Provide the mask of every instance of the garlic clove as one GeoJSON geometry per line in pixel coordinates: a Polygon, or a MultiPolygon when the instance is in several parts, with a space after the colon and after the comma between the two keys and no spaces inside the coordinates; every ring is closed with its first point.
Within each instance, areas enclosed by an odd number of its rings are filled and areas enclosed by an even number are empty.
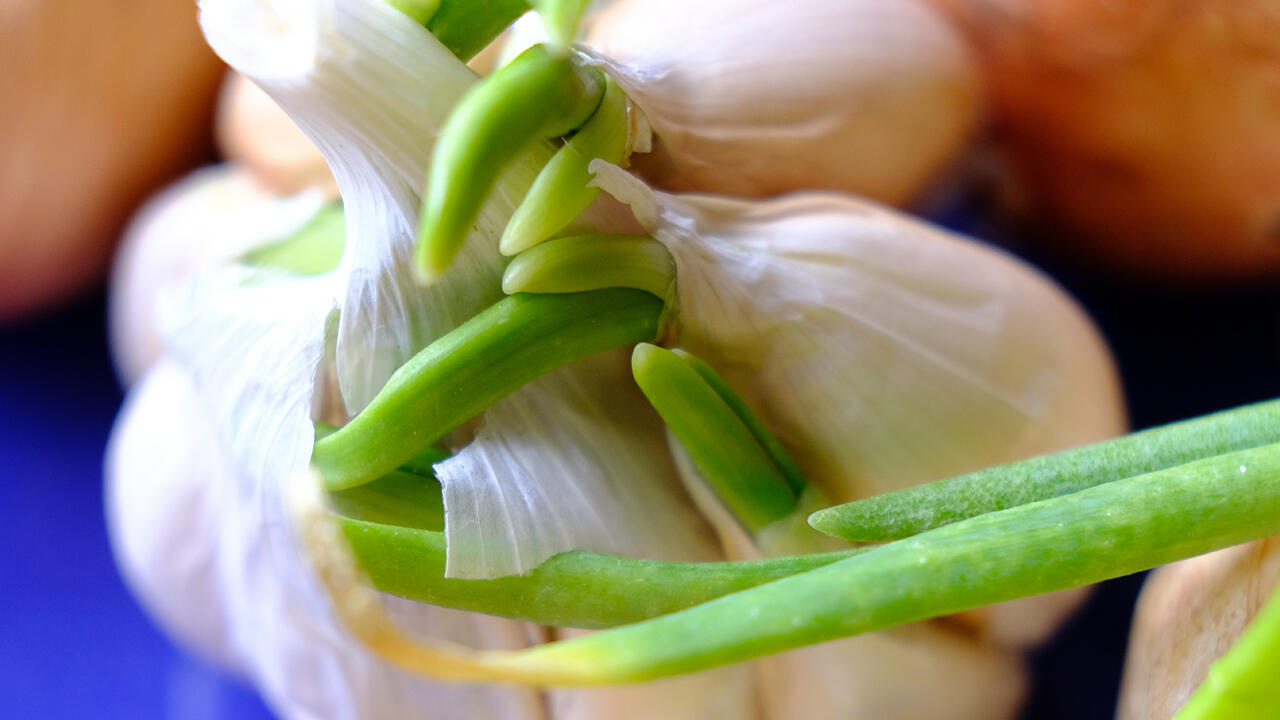
{"type": "Polygon", "coordinates": [[[129,588],[161,626],[184,646],[228,671],[243,673],[243,666],[230,641],[232,618],[227,614],[218,580],[218,520],[213,495],[228,469],[213,443],[201,440],[215,432],[187,372],[171,359],[156,362],[130,392],[110,435],[105,464],[105,499],[109,535],[116,562],[129,588]]]}
{"type": "MultiPolygon", "coordinates": [[[[349,636],[337,622],[292,531],[286,509],[272,486],[251,489],[233,466],[188,369],[171,358],[164,358],[135,386],[113,430],[107,461],[107,511],[113,551],[131,589],[166,630],[207,659],[251,680],[277,716],[292,719],[322,717],[334,720],[434,719],[439,720],[544,720],[541,693],[521,688],[431,683],[396,669],[349,636]]],[[[387,598],[388,608],[403,624],[422,634],[488,649],[517,649],[528,643],[527,624],[387,598]]]]}
{"type": "Polygon", "coordinates": [[[750,196],[772,196],[800,189],[836,189],[895,204],[910,202],[958,154],[976,130],[981,114],[981,95],[975,63],[962,39],[933,8],[917,0],[825,0],[781,4],[764,0],[704,0],[694,5],[680,0],[618,0],[590,18],[585,45],[645,115],[658,140],[652,155],[635,154],[631,161],[641,175],[661,188],[750,196]]]}
{"type": "Polygon", "coordinates": [[[1272,537],[1181,561],[1153,571],[1143,586],[1133,621],[1116,720],[1169,720],[1205,679],[1211,664],[1231,647],[1280,581],[1280,538],[1272,537]]]}
{"type": "MultiPolygon", "coordinates": [[[[713,366],[767,423],[808,476],[833,502],[850,500],[1118,435],[1126,425],[1116,370],[1096,330],[1076,304],[1044,276],[1002,252],[951,235],[877,205],[833,194],[806,194],[765,202],[658,193],[617,167],[593,163],[599,185],[632,207],[640,223],[670,250],[677,264],[678,342],[713,366]]],[[[1077,603],[1078,592],[987,608],[964,615],[995,639],[1017,645],[1042,640],[1077,603]]]]}

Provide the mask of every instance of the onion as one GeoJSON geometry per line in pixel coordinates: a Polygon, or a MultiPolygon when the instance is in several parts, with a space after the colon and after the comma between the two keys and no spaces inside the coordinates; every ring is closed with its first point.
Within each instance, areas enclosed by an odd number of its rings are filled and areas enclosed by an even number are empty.
{"type": "Polygon", "coordinates": [[[200,38],[192,5],[168,0],[146,0],[130,3],[74,3],[21,0],[0,6],[0,64],[6,69],[0,87],[5,109],[0,118],[0,216],[5,218],[0,234],[0,319],[16,317],[67,297],[96,281],[106,271],[114,238],[135,204],[152,189],[208,153],[209,119],[222,67],[200,38]]]}
{"type": "Polygon", "coordinates": [[[1172,3],[1093,0],[935,0],[949,8],[970,33],[979,50],[991,92],[1000,141],[1044,220],[1060,224],[1073,250],[1117,267],[1175,277],[1222,278],[1273,274],[1280,269],[1280,6],[1269,0],[1194,0],[1172,3]]]}

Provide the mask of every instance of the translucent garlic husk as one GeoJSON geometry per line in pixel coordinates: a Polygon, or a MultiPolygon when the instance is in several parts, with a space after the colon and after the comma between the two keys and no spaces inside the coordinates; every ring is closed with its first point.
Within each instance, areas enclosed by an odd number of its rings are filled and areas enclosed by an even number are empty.
{"type": "MultiPolygon", "coordinates": [[[[712,364],[772,428],[809,477],[833,503],[851,500],[1118,435],[1126,428],[1116,369],[1100,336],[1080,308],[1049,279],[1003,252],[950,234],[877,205],[837,194],[801,194],[766,202],[656,192],[619,168],[596,162],[597,182],[608,192],[631,205],[642,225],[671,251],[677,264],[678,343],[712,364]]],[[[966,615],[987,636],[1013,646],[1043,641],[1080,597],[1079,591],[987,608],[966,615]]]]}
{"type": "Polygon", "coordinates": [[[584,45],[643,112],[656,137],[654,153],[632,155],[633,167],[650,182],[667,189],[766,197],[800,189],[836,189],[899,205],[911,201],[966,146],[980,121],[982,101],[975,63],[962,39],[931,6],[917,0],[810,0],[784,3],[743,0],[617,0],[591,17],[584,45]]]}
{"type": "MultiPolygon", "coordinates": [[[[164,628],[192,650],[253,682],[275,714],[283,718],[325,718],[331,720],[371,720],[399,718],[545,720],[540,693],[525,688],[437,684],[396,669],[349,636],[336,620],[293,533],[286,511],[269,487],[252,494],[226,451],[212,418],[217,412],[206,406],[188,369],[172,358],[162,358],[132,391],[112,433],[107,462],[108,524],[117,561],[132,590],[164,628]]],[[[392,599],[387,599],[400,622],[430,636],[490,649],[515,649],[527,644],[528,624],[392,599]]]]}
{"type": "Polygon", "coordinates": [[[147,201],[130,222],[114,261],[109,291],[109,328],[112,354],[118,375],[125,386],[133,385],[164,351],[158,312],[160,298],[179,289],[202,271],[228,262],[261,245],[285,237],[304,226],[325,203],[324,192],[306,189],[289,196],[281,196],[244,170],[229,164],[204,168],[176,182],[147,201]]]}
{"type": "Polygon", "coordinates": [[[1280,537],[1272,537],[1174,563],[1156,570],[1147,578],[1135,610],[1116,720],[1170,720],[1204,680],[1211,664],[1230,648],[1265,603],[1280,580],[1280,537]]]}

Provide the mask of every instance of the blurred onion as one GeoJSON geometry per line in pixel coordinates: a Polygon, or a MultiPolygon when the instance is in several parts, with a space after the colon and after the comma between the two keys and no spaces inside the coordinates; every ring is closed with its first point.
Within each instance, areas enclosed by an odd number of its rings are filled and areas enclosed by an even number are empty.
{"type": "Polygon", "coordinates": [[[135,204],[160,183],[207,155],[212,107],[222,67],[199,35],[192,3],[175,0],[144,0],[128,3],[81,3],[22,0],[0,4],[0,93],[4,109],[0,116],[0,259],[0,320],[19,316],[66,297],[96,282],[107,268],[113,241],[135,204]]]}
{"type": "Polygon", "coordinates": [[[971,35],[983,61],[999,137],[1036,209],[1048,221],[1059,223],[1072,248],[1118,267],[1176,277],[1222,278],[1260,275],[1280,271],[1280,5],[1272,0],[1183,0],[1179,2],[1139,2],[1132,0],[933,0],[949,9],[971,35]]]}

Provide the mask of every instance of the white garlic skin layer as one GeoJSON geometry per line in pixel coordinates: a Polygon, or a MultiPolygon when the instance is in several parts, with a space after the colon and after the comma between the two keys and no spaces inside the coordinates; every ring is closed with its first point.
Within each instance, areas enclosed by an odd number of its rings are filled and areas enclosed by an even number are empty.
{"type": "MultiPolygon", "coordinates": [[[[1048,278],[1010,255],[872,203],[833,193],[804,193],[766,202],[655,192],[621,169],[598,161],[592,166],[601,187],[632,207],[642,225],[670,249],[677,264],[678,343],[713,365],[761,416],[831,503],[850,501],[1024,458],[1106,439],[1125,432],[1126,418],[1117,373],[1106,345],[1081,308],[1048,278]]],[[[963,615],[986,637],[1003,646],[1028,646],[1044,640],[1079,601],[1081,590],[989,607],[963,615]]]]}
{"type": "Polygon", "coordinates": [[[664,189],[759,197],[806,189],[837,189],[895,205],[909,203],[967,144],[981,121],[983,103],[975,61],[964,42],[933,7],[915,0],[809,0],[779,3],[762,0],[618,0],[593,16],[584,42],[647,118],[657,138],[653,154],[633,154],[631,163],[645,179],[664,189]]]}

